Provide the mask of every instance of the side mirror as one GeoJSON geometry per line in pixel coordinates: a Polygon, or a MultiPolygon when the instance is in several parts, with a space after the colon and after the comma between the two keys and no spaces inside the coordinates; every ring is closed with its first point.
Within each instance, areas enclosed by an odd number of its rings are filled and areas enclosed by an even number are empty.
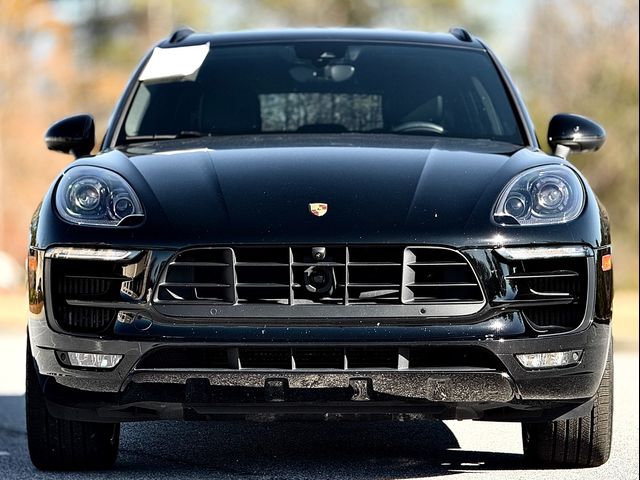
{"type": "Polygon", "coordinates": [[[76,157],[86,156],[90,153],[95,144],[95,126],[93,116],[83,114],[67,117],[57,122],[50,126],[45,135],[45,143],[48,149],[65,153],[71,153],[76,157]]]}
{"type": "Polygon", "coordinates": [[[606,133],[603,127],[588,118],[578,115],[561,113],[554,116],[549,123],[547,138],[550,146],[553,150],[555,155],[565,159],[571,151],[576,153],[581,152],[596,151],[604,144],[606,137],[606,133]]]}

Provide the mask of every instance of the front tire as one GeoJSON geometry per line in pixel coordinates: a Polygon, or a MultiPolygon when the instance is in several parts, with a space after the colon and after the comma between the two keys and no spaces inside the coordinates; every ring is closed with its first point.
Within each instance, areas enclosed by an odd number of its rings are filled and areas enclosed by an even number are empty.
{"type": "Polygon", "coordinates": [[[589,415],[572,419],[540,423],[522,423],[522,430],[524,453],[526,459],[535,466],[564,467],[597,467],[606,463],[610,455],[612,432],[613,410],[613,347],[610,346],[603,377],[596,393],[592,409],[589,415]]]}
{"type": "Polygon", "coordinates": [[[114,464],[118,453],[120,426],[118,423],[96,423],[57,419],[49,414],[31,353],[29,340],[27,340],[26,371],[26,421],[29,453],[33,465],[40,470],[95,470],[109,468],[114,464]]]}

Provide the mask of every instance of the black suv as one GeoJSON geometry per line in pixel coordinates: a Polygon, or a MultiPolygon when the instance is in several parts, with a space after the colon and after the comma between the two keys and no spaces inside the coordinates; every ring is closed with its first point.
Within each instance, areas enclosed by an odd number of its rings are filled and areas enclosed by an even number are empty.
{"type": "Polygon", "coordinates": [[[487,46],[461,28],[438,34],[364,30],[290,30],[211,35],[181,29],[159,44],[142,61],[117,104],[98,153],[94,156],[94,123],[89,115],[75,115],[53,125],[45,135],[48,148],[77,156],[54,182],[32,219],[28,261],[30,311],[27,356],[27,427],[31,460],[40,469],[107,468],[116,460],[121,422],[166,419],[245,419],[377,417],[521,421],[525,456],[537,465],[597,466],[609,457],[612,419],[612,263],[608,217],[584,177],[566,160],[568,153],[597,150],[605,140],[604,129],[584,117],[560,113],[550,121],[547,138],[554,155],[542,152],[529,116],[511,80],[487,46]]]}

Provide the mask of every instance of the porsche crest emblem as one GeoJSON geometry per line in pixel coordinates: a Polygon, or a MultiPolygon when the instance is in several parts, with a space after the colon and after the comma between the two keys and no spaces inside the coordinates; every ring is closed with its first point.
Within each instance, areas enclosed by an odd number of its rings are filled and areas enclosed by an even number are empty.
{"type": "Polygon", "coordinates": [[[328,204],[324,203],[310,203],[309,206],[309,210],[312,215],[320,217],[323,216],[327,213],[328,209],[328,204]]]}

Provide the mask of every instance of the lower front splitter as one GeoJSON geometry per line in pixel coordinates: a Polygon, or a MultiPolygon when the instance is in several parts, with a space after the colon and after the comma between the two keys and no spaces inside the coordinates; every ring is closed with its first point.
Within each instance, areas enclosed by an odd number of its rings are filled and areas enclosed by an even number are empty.
{"type": "Polygon", "coordinates": [[[196,386],[206,395],[208,389],[239,387],[244,388],[265,389],[265,396],[278,395],[278,399],[286,402],[288,393],[296,389],[349,389],[355,391],[351,400],[366,400],[381,395],[409,399],[419,399],[434,402],[508,402],[514,398],[515,392],[511,381],[506,373],[491,370],[479,371],[390,371],[347,371],[343,372],[265,371],[258,372],[242,371],[204,371],[149,370],[134,372],[129,379],[132,384],[186,384],[187,392],[196,386]]]}

